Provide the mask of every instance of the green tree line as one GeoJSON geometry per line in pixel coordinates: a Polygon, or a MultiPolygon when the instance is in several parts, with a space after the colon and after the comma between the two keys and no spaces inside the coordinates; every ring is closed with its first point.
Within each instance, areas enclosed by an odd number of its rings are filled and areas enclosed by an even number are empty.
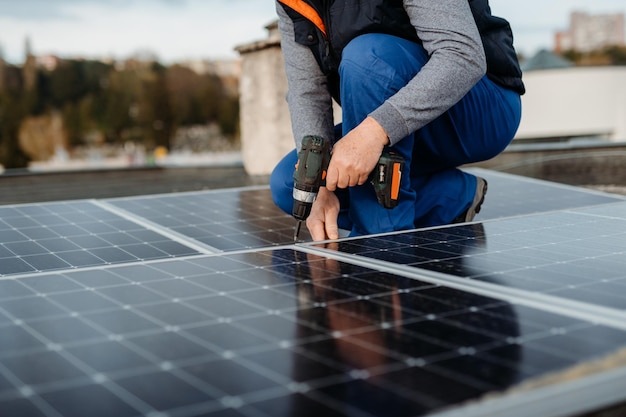
{"type": "Polygon", "coordinates": [[[568,50],[563,52],[562,56],[580,66],[602,66],[606,65],[613,66],[621,66],[626,65],[626,46],[616,45],[612,45],[600,49],[587,52],[583,52],[575,50],[568,50]]]}
{"type": "Polygon", "coordinates": [[[149,149],[161,146],[169,148],[170,142],[178,127],[198,124],[217,123],[225,137],[235,140],[238,130],[238,97],[223,79],[213,74],[200,74],[180,65],[164,66],[158,63],[127,63],[122,70],[100,61],[62,60],[52,71],[34,67],[34,62],[27,61],[19,72],[14,68],[13,82],[5,70],[3,87],[0,91],[0,163],[9,169],[27,166],[28,158],[20,149],[18,139],[20,127],[24,120],[32,116],[41,116],[54,112],[61,114],[69,148],[84,144],[89,134],[96,132],[108,143],[120,144],[130,141],[143,144],[149,149]]]}

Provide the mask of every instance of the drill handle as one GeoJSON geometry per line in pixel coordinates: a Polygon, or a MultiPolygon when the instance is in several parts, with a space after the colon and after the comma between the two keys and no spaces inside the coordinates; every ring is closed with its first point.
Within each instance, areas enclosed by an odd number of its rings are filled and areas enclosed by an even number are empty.
{"type": "Polygon", "coordinates": [[[298,159],[293,176],[296,187],[309,188],[313,189],[310,191],[316,192],[319,187],[325,185],[326,174],[330,160],[330,142],[319,136],[305,136],[302,141],[302,147],[298,154],[298,159]]]}

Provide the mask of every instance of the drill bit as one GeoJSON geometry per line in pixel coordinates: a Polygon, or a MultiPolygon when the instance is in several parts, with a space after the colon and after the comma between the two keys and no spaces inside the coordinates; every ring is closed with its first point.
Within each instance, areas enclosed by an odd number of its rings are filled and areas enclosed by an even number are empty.
{"type": "Polygon", "coordinates": [[[294,242],[297,242],[301,227],[302,222],[301,220],[297,220],[297,221],[294,233],[294,242]]]}

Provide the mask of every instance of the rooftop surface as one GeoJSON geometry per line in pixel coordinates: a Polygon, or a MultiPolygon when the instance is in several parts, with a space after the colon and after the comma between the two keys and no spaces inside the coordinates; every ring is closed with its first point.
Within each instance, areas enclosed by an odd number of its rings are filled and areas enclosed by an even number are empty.
{"type": "Polygon", "coordinates": [[[474,223],[317,243],[292,241],[294,221],[272,205],[265,179],[246,177],[241,170],[221,168],[201,175],[157,169],[127,172],[124,180],[102,171],[79,175],[1,177],[0,240],[0,407],[3,416],[274,416],[529,416],[577,416],[626,403],[626,197],[473,168],[489,181],[489,197],[474,223]]]}
{"type": "Polygon", "coordinates": [[[68,172],[61,171],[42,173],[31,173],[17,172],[0,175],[0,204],[9,204],[99,198],[105,198],[204,190],[268,184],[268,177],[252,177],[247,175],[242,166],[222,166],[220,167],[167,168],[160,167],[68,172]]]}

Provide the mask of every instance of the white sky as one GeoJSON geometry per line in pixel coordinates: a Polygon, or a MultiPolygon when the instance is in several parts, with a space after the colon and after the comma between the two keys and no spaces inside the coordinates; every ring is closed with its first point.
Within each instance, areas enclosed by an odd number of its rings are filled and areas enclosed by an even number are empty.
{"type": "MultiPolygon", "coordinates": [[[[80,56],[88,58],[108,57],[125,58],[139,51],[151,51],[164,63],[188,59],[209,58],[234,58],[238,54],[232,50],[235,46],[262,39],[267,35],[264,26],[275,19],[274,0],[0,0],[0,51],[7,61],[20,64],[24,58],[25,39],[29,37],[34,54],[55,54],[65,57],[80,56]]],[[[554,31],[567,29],[569,13],[576,10],[592,13],[626,13],[626,2],[622,0],[490,0],[493,14],[504,17],[512,23],[517,50],[529,56],[539,49],[552,47],[554,31]]]]}

